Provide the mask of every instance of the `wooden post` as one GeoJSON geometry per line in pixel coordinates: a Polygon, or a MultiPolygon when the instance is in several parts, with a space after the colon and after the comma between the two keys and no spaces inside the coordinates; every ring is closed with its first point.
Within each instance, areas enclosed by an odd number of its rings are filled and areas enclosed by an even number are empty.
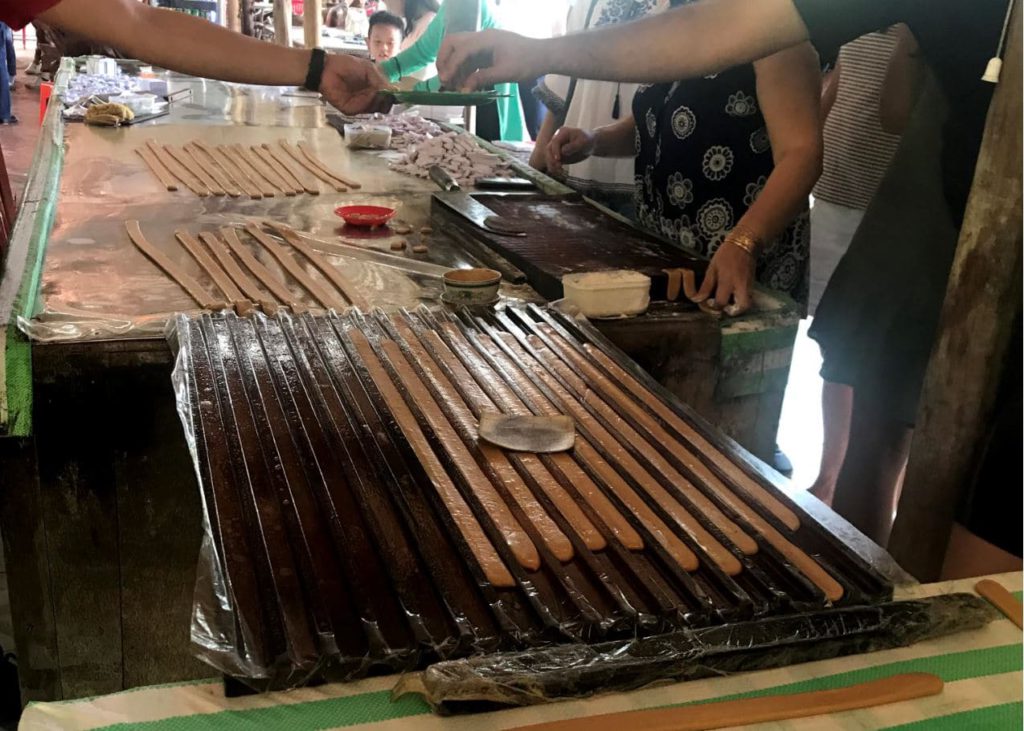
{"type": "MultiPolygon", "coordinates": [[[[958,503],[971,478],[993,408],[1015,317],[1021,312],[1022,191],[1021,22],[1019,1],[1014,7],[1002,74],[988,113],[985,134],[951,272],[936,341],[927,370],[899,509],[888,549],[899,564],[922,582],[939,578],[958,503]]],[[[1008,476],[1007,492],[1021,488],[1008,476]]],[[[1006,377],[1020,379],[1020,372],[1006,377]]]]}
{"type": "Polygon", "coordinates": [[[323,21],[323,4],[322,0],[305,0],[304,5],[303,21],[304,25],[304,44],[307,49],[312,49],[317,47],[321,44],[321,40],[323,21]]]}
{"type": "Polygon", "coordinates": [[[292,4],[290,0],[273,0],[275,43],[288,47],[291,47],[292,8],[292,4]]]}
{"type": "Polygon", "coordinates": [[[228,29],[237,32],[241,32],[240,0],[225,0],[224,19],[224,23],[228,29]]]}

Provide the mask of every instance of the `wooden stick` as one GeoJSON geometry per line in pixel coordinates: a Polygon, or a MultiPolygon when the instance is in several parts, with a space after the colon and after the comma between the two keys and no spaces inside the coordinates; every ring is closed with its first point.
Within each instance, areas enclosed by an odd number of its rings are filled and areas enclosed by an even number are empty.
{"type": "Polygon", "coordinates": [[[294,230],[287,226],[267,219],[266,224],[279,233],[290,245],[301,253],[319,269],[334,285],[349,303],[364,310],[368,310],[369,306],[367,301],[355,291],[348,279],[336,268],[329,263],[323,256],[304,241],[294,230]]]}
{"type": "Polygon", "coordinates": [[[271,295],[261,288],[246,274],[242,270],[232,257],[226,243],[209,232],[200,233],[200,238],[234,282],[249,300],[256,302],[266,314],[273,316],[279,308],[278,304],[271,295]]]}
{"type": "Polygon", "coordinates": [[[144,236],[137,220],[129,220],[124,223],[130,238],[137,248],[189,294],[200,307],[211,310],[223,308],[227,303],[216,300],[211,296],[190,276],[162,252],[151,244],[144,236]]]}
{"type": "Polygon", "coordinates": [[[146,146],[161,163],[176,177],[195,194],[200,197],[208,197],[211,193],[202,182],[188,171],[188,169],[182,166],[162,147],[153,140],[146,140],[146,146]]]}
{"type": "Polygon", "coordinates": [[[226,193],[217,183],[195,160],[187,150],[170,145],[165,145],[164,148],[171,157],[172,157],[195,177],[202,182],[212,195],[221,196],[226,193]]]}
{"type": "Polygon", "coordinates": [[[286,172],[281,170],[276,160],[270,155],[268,151],[258,146],[253,146],[248,150],[260,160],[264,174],[270,173],[275,184],[285,191],[286,195],[296,195],[303,192],[303,188],[295,181],[286,172]]]}
{"type": "Polygon", "coordinates": [[[317,282],[313,281],[308,274],[285,249],[282,245],[270,238],[253,222],[246,225],[245,230],[263,246],[268,252],[274,256],[286,271],[320,302],[325,309],[343,308],[344,304],[317,282]]]}
{"type": "Polygon", "coordinates": [[[227,195],[231,197],[240,197],[242,192],[234,181],[220,169],[219,165],[212,157],[208,155],[196,144],[196,140],[184,146],[186,151],[208,175],[212,177],[217,184],[224,189],[227,195]]]}
{"type": "Polygon", "coordinates": [[[306,173],[305,168],[296,170],[291,161],[289,155],[278,149],[267,144],[263,144],[262,147],[279,165],[279,169],[284,171],[306,192],[311,195],[319,195],[320,191],[315,179],[310,179],[306,173]]]}
{"type": "Polygon", "coordinates": [[[837,713],[937,695],[942,691],[944,683],[940,677],[926,673],[907,673],[836,689],[704,703],[689,704],[679,707],[612,713],[518,727],[512,731],[619,731],[626,729],[643,729],[647,731],[700,731],[837,713]]]}
{"type": "Polygon", "coordinates": [[[347,192],[348,188],[341,181],[325,172],[312,163],[295,147],[286,141],[279,139],[278,144],[290,157],[304,169],[335,189],[338,192],[347,192]]]}
{"type": "Polygon", "coordinates": [[[1024,605],[1004,587],[996,581],[989,579],[985,579],[975,584],[975,591],[993,605],[1019,628],[1024,628],[1024,605]]]}
{"type": "Polygon", "coordinates": [[[245,299],[244,295],[203,248],[199,241],[188,232],[180,228],[174,234],[182,245],[197,261],[217,287],[225,294],[229,301],[234,302],[245,299]]]}
{"type": "Polygon", "coordinates": [[[343,183],[351,188],[358,189],[362,187],[361,184],[356,181],[334,172],[318,159],[313,152],[311,147],[305,141],[298,141],[297,146],[310,162],[327,174],[343,183]]]}
{"type": "Polygon", "coordinates": [[[169,191],[177,191],[179,188],[173,176],[170,172],[155,156],[152,151],[144,147],[140,147],[135,150],[159,181],[169,191]]]}
{"type": "Polygon", "coordinates": [[[240,240],[236,229],[229,227],[224,227],[219,230],[231,250],[259,281],[269,291],[282,303],[287,305],[296,313],[307,310],[295,297],[283,282],[257,260],[240,240]]]}

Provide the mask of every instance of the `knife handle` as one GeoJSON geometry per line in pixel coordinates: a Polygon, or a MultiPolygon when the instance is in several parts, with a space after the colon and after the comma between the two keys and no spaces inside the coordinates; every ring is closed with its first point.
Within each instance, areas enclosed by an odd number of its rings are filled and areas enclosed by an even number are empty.
{"type": "Polygon", "coordinates": [[[461,189],[458,182],[446,171],[438,165],[432,165],[428,170],[429,178],[444,191],[452,191],[461,189]]]}

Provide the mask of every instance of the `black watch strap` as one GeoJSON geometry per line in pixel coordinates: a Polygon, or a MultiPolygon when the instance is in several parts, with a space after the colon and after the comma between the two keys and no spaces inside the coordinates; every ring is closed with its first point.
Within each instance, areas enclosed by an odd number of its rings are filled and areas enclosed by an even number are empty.
{"type": "Polygon", "coordinates": [[[304,87],[311,91],[319,91],[326,59],[326,52],[321,48],[314,48],[310,60],[304,87]]]}

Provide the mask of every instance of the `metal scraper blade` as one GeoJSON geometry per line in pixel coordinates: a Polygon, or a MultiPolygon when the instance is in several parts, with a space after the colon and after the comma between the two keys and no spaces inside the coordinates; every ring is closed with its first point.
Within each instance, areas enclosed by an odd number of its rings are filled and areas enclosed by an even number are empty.
{"type": "Polygon", "coordinates": [[[567,451],[574,446],[575,428],[573,420],[567,416],[510,416],[492,413],[483,413],[480,418],[478,429],[479,438],[497,446],[514,451],[547,453],[567,451]]]}

